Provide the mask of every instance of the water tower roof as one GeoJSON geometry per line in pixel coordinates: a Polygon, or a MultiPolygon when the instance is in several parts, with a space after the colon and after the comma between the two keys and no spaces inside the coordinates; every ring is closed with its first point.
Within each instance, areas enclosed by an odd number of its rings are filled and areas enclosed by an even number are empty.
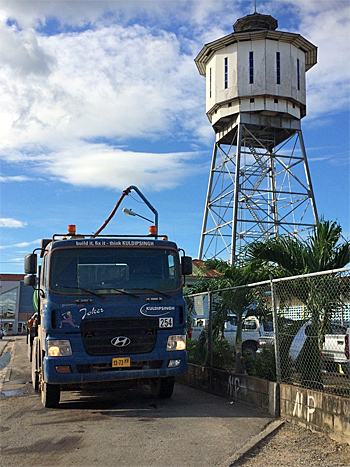
{"type": "MultiPolygon", "coordinates": [[[[206,65],[213,56],[219,51],[235,43],[250,41],[269,40],[289,43],[298,49],[302,50],[305,54],[305,70],[307,71],[317,63],[317,47],[299,34],[287,32],[266,29],[250,30],[248,29],[241,32],[235,32],[209,43],[204,46],[195,59],[195,62],[199,72],[202,76],[206,76],[206,65]]],[[[258,15],[267,17],[269,16],[262,15],[258,15]]],[[[255,15],[247,15],[251,17],[255,15]]]]}
{"type": "Polygon", "coordinates": [[[246,31],[269,30],[276,30],[278,26],[278,21],[270,15],[264,15],[256,12],[246,16],[237,20],[233,27],[235,33],[245,32],[246,31]]]}

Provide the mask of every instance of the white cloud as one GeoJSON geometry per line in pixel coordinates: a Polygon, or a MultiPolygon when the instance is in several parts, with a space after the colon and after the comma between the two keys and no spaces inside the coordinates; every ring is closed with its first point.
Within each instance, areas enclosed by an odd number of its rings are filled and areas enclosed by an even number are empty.
{"type": "Polygon", "coordinates": [[[41,239],[37,239],[29,242],[21,242],[9,245],[2,245],[1,244],[0,249],[4,249],[21,248],[26,247],[32,245],[40,245],[41,243],[41,239]]]}
{"type": "Polygon", "coordinates": [[[14,257],[9,261],[8,262],[8,263],[17,264],[23,265],[23,257],[14,257]]]}
{"type": "MultiPolygon", "coordinates": [[[[5,59],[0,76],[5,91],[1,98],[1,120],[8,123],[1,128],[2,140],[17,145],[24,143],[56,144],[68,138],[116,137],[123,139],[130,137],[154,137],[171,131],[175,124],[185,125],[186,114],[198,104],[198,96],[195,87],[197,76],[192,57],[181,53],[179,42],[172,33],[159,31],[153,36],[150,29],[136,25],[128,28],[114,26],[72,34],[63,34],[51,37],[42,36],[37,38],[41,53],[43,69],[51,69],[49,75],[44,78],[25,71],[35,69],[37,57],[19,73],[17,64],[5,59]]],[[[7,55],[11,57],[17,55],[21,36],[8,43],[7,55]]],[[[15,29],[11,28],[11,35],[19,34],[15,29]]]]}
{"type": "MultiPolygon", "coordinates": [[[[161,137],[176,140],[175,127],[177,135],[190,131],[198,135],[203,134],[204,104],[198,113],[199,94],[195,87],[197,81],[204,87],[204,82],[198,74],[193,62],[193,57],[180,52],[180,44],[174,34],[160,30],[153,34],[151,29],[137,25],[125,28],[116,25],[83,32],[37,37],[42,59],[50,70],[45,79],[24,69],[19,74],[17,64],[8,60],[0,73],[0,79],[5,85],[5,92],[0,99],[0,119],[5,123],[0,129],[1,138],[5,143],[2,150],[2,157],[9,162],[20,163],[32,161],[40,168],[45,167],[45,173],[73,185],[115,188],[124,188],[126,184],[152,185],[156,189],[171,188],[192,173],[190,154],[145,154],[92,143],[96,139],[122,141],[129,138],[157,139],[161,137]]],[[[7,55],[12,56],[25,36],[14,28],[7,28],[7,34],[12,34],[16,38],[9,42],[7,55]]]]}
{"type": "Polygon", "coordinates": [[[13,228],[21,228],[25,227],[26,223],[12,218],[0,218],[0,227],[13,228]]]}
{"type": "Polygon", "coordinates": [[[313,69],[308,72],[308,105],[311,110],[310,116],[317,117],[325,113],[333,113],[342,110],[348,110],[350,106],[349,84],[350,80],[350,69],[349,65],[350,49],[350,3],[343,2],[343,6],[347,3],[347,8],[335,8],[330,11],[323,11],[315,12],[314,17],[308,16],[301,23],[300,28],[318,48],[318,62],[313,69]]]}
{"type": "MultiPolygon", "coordinates": [[[[1,51],[0,83],[4,91],[0,97],[0,138],[3,142],[2,157],[10,163],[30,162],[50,176],[74,185],[120,189],[129,184],[152,185],[157,189],[174,186],[193,173],[196,154],[183,153],[155,154],[115,148],[133,139],[175,141],[182,138],[187,139],[191,148],[194,144],[211,145],[215,136],[205,115],[204,79],[199,74],[192,60],[203,44],[229,33],[234,22],[252,9],[247,3],[218,0],[164,2],[156,0],[139,2],[79,1],[58,2],[54,1],[20,2],[2,1],[0,39],[5,46],[1,51]],[[49,17],[57,17],[59,33],[49,36],[36,31],[35,27],[46,22],[49,17]],[[172,21],[177,25],[184,21],[176,36],[172,31],[172,21]],[[19,27],[6,25],[7,18],[17,20],[19,27]],[[78,24],[82,29],[76,32],[71,32],[78,24]],[[93,144],[102,140],[105,144],[93,144]],[[109,18],[103,14],[112,13],[109,18]]],[[[279,2],[266,2],[258,10],[276,16],[292,6],[300,15],[300,33],[319,46],[319,62],[308,74],[308,114],[312,117],[323,115],[324,111],[336,112],[349,106],[347,91],[350,68],[345,66],[349,57],[349,9],[346,2],[335,2],[335,9],[326,2],[288,0],[279,2]]]]}
{"type": "Polygon", "coordinates": [[[180,183],[184,177],[193,175],[194,168],[190,168],[188,162],[195,157],[196,153],[173,153],[160,154],[125,151],[102,144],[87,144],[77,147],[70,147],[53,154],[46,160],[41,161],[42,169],[53,177],[59,179],[64,182],[79,186],[101,187],[113,189],[119,191],[126,188],[130,185],[136,185],[140,187],[147,187],[153,190],[159,190],[172,188],[180,183]]]}
{"type": "Polygon", "coordinates": [[[26,176],[22,175],[17,175],[19,176],[0,176],[0,183],[17,182],[23,182],[32,180],[32,179],[26,176]]]}
{"type": "Polygon", "coordinates": [[[18,31],[17,28],[11,27],[1,27],[0,32],[0,40],[2,45],[0,49],[0,60],[3,66],[9,66],[17,75],[25,77],[31,74],[48,76],[50,67],[54,62],[54,58],[46,54],[44,50],[39,45],[37,36],[34,30],[30,29],[25,31],[18,31]],[[12,52],[16,49],[16,53],[12,52]]]}

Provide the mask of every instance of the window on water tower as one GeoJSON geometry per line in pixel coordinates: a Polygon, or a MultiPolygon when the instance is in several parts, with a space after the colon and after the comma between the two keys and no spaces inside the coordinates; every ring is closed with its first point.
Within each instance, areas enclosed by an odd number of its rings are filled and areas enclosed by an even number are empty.
{"type": "Polygon", "coordinates": [[[224,62],[224,88],[227,89],[228,87],[228,57],[225,57],[224,62]]]}
{"type": "Polygon", "coordinates": [[[252,84],[254,83],[254,64],[253,55],[253,51],[250,51],[249,54],[249,83],[252,84]]]}
{"type": "Polygon", "coordinates": [[[297,89],[300,90],[300,61],[301,60],[297,59],[297,89]]]}
{"type": "Polygon", "coordinates": [[[212,68],[210,68],[209,71],[209,98],[213,97],[212,96],[212,68]]]}
{"type": "Polygon", "coordinates": [[[281,69],[280,56],[280,52],[276,52],[276,78],[277,84],[281,84],[281,69]]]}

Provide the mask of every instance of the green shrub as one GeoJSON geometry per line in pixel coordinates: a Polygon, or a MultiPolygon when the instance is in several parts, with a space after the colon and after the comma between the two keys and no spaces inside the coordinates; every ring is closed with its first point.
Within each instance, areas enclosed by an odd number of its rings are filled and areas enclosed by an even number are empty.
{"type": "Polygon", "coordinates": [[[263,349],[262,352],[255,357],[243,357],[242,360],[243,367],[248,375],[257,377],[271,381],[276,381],[276,369],[274,349],[270,348],[271,349],[263,349]]]}
{"type": "MultiPolygon", "coordinates": [[[[233,370],[235,363],[235,349],[224,339],[218,338],[213,340],[213,367],[218,369],[233,370]]],[[[203,332],[198,340],[191,339],[187,339],[188,362],[193,364],[209,366],[209,359],[207,341],[205,337],[205,333],[203,332]]]]}
{"type": "Polygon", "coordinates": [[[227,340],[220,338],[216,338],[213,343],[213,367],[219,369],[229,370],[233,370],[235,366],[235,351],[234,347],[229,344],[227,340]]]}
{"type": "Polygon", "coordinates": [[[194,339],[188,338],[187,341],[187,346],[188,362],[193,364],[200,365],[204,365],[206,360],[206,349],[204,349],[204,354],[203,352],[203,348],[200,346],[198,341],[194,339]]]}

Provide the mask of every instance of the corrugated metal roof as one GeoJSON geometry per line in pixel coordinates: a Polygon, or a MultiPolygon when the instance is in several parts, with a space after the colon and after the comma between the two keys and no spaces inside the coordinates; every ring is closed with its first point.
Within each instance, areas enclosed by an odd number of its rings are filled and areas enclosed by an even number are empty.
{"type": "Polygon", "coordinates": [[[195,259],[192,261],[193,265],[193,271],[192,276],[200,276],[204,274],[205,279],[206,278],[211,278],[218,277],[222,275],[222,273],[216,270],[211,270],[205,271],[204,268],[204,264],[205,262],[203,260],[195,259]]]}

